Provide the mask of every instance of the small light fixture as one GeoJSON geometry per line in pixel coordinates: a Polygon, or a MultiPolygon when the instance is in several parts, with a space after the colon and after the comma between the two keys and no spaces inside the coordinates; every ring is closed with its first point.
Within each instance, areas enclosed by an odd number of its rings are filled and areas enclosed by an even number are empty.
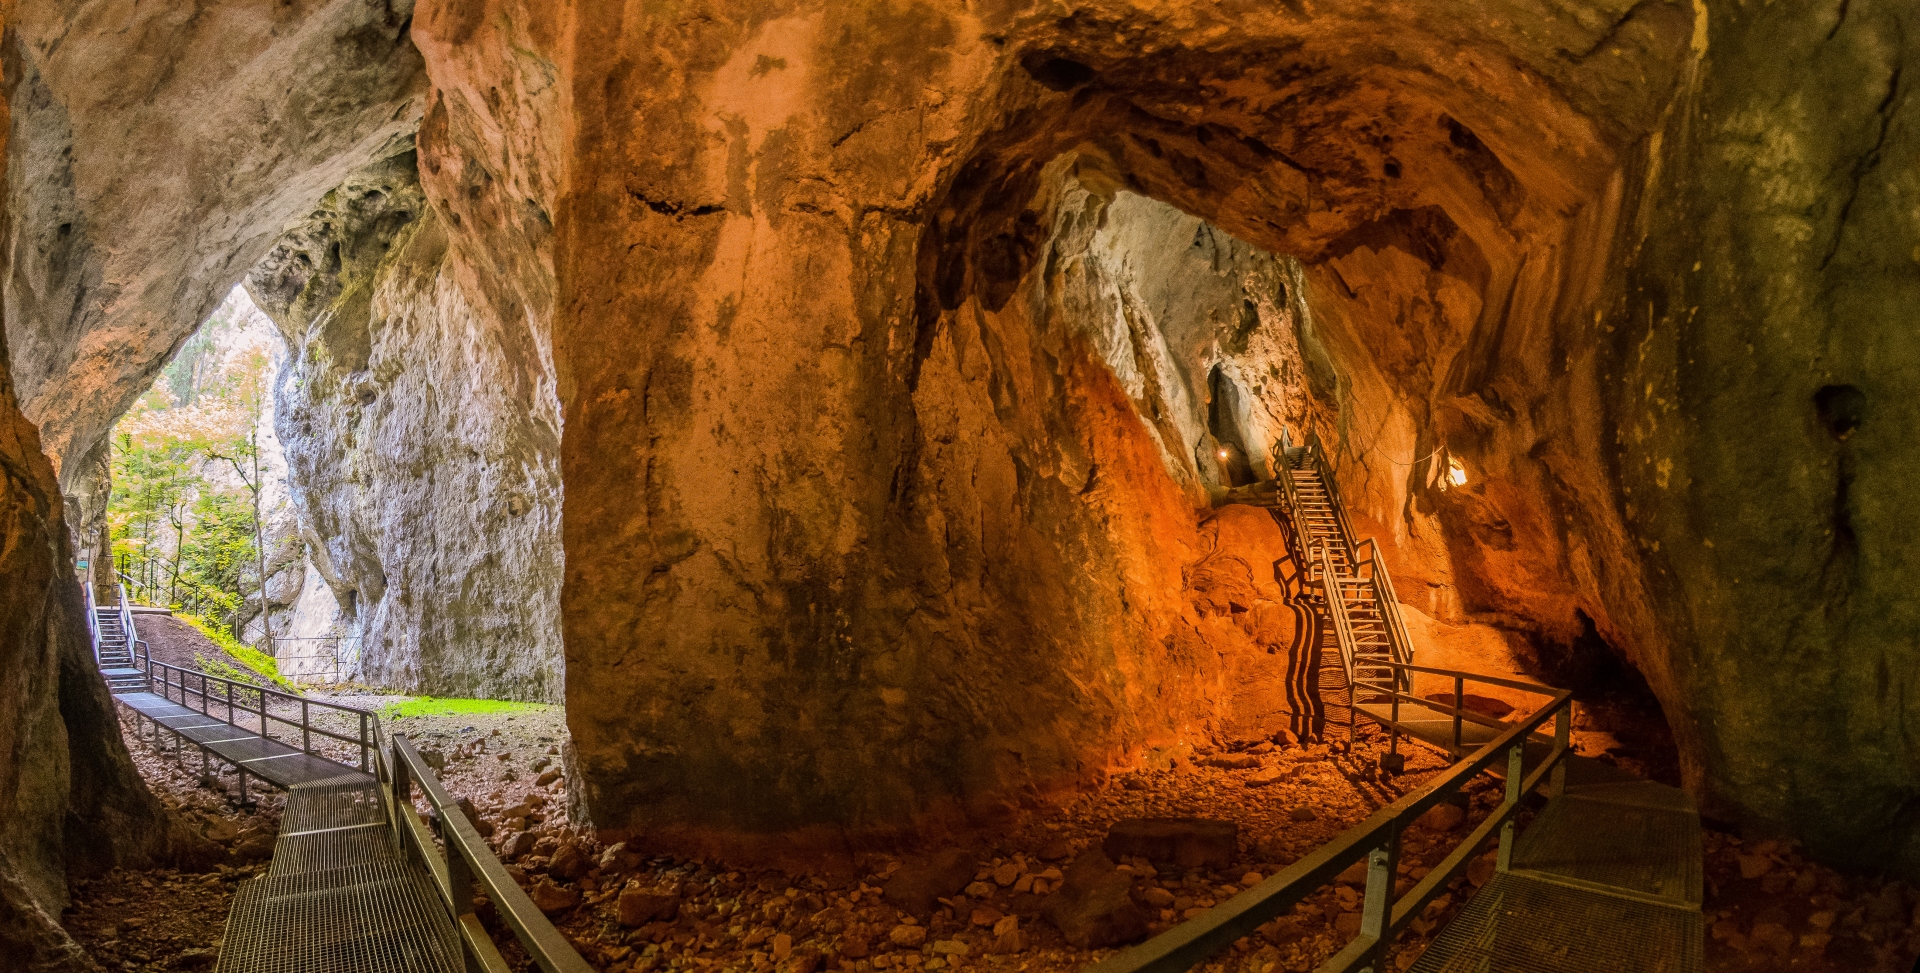
{"type": "Polygon", "coordinates": [[[1448,472],[1447,477],[1450,484],[1455,487],[1464,486],[1467,482],[1467,474],[1463,466],[1458,459],[1450,457],[1448,461],[1448,472]]]}
{"type": "Polygon", "coordinates": [[[1222,460],[1227,460],[1230,456],[1229,450],[1221,449],[1218,452],[1218,457],[1222,460]]]}

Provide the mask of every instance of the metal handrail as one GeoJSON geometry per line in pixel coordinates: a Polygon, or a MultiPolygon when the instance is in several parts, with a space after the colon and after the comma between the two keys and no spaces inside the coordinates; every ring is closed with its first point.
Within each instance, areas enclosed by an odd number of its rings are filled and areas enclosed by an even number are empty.
{"type": "Polygon", "coordinates": [[[1497,869],[1508,872],[1516,833],[1515,819],[1522,797],[1547,781],[1550,797],[1563,793],[1571,720],[1571,692],[1543,686],[1449,670],[1394,665],[1399,668],[1450,675],[1460,680],[1484,681],[1550,697],[1547,703],[1528,718],[1487,743],[1420,788],[1400,798],[1280,873],[1154,938],[1090,967],[1086,973],[1175,973],[1201,963],[1327,885],[1354,863],[1364,860],[1368,865],[1361,925],[1357,938],[1318,968],[1317,973],[1352,973],[1361,969],[1381,970],[1393,940],[1459,875],[1498,829],[1497,869]],[[1408,825],[1491,767],[1504,752],[1507,760],[1505,798],[1499,807],[1469,833],[1432,871],[1396,900],[1391,898],[1396,878],[1400,835],[1408,825]],[[1531,773],[1525,773],[1525,743],[1550,717],[1554,722],[1554,746],[1531,773]]]}
{"type": "Polygon", "coordinates": [[[236,712],[260,718],[260,736],[272,740],[269,723],[276,722],[301,730],[303,752],[312,753],[311,739],[314,734],[359,747],[360,769],[366,770],[372,743],[367,722],[373,715],[367,710],[320,701],[153,660],[149,655],[145,666],[150,690],[157,680],[162,698],[174,701],[176,689],[180,705],[192,707],[188,696],[198,697],[202,714],[238,727],[236,712]],[[312,706],[353,715],[359,720],[359,736],[351,736],[311,725],[312,706]],[[268,703],[269,698],[299,703],[302,717],[298,720],[272,713],[268,703]],[[248,708],[245,699],[246,693],[258,693],[257,707],[248,708]],[[224,707],[225,716],[211,712],[217,702],[224,707]],[[223,693],[215,694],[211,688],[217,683],[223,687],[223,693]],[[198,689],[189,683],[189,676],[198,680],[198,689]],[[235,689],[241,690],[240,699],[236,700],[235,689]]]}
{"type": "Polygon", "coordinates": [[[506,973],[510,969],[475,913],[473,887],[476,880],[533,961],[546,973],[592,973],[592,968],[514,881],[405,735],[395,734],[390,746],[384,743],[384,733],[376,717],[374,771],[394,829],[404,851],[429,869],[440,897],[458,931],[471,968],[493,973],[506,973]],[[413,784],[418,783],[438,825],[438,848],[434,834],[413,809],[413,784]]]}
{"type": "Polygon", "coordinates": [[[116,580],[116,589],[119,601],[119,615],[129,655],[131,661],[137,636],[131,611],[131,604],[125,582],[116,580]]]}
{"type": "Polygon", "coordinates": [[[93,582],[89,579],[82,582],[86,619],[97,669],[99,665],[101,649],[101,635],[98,624],[96,601],[93,582]]]}

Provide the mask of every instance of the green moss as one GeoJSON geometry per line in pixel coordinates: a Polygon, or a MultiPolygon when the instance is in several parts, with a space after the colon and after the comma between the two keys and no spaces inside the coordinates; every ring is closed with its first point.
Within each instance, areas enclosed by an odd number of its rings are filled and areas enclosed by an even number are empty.
{"type": "MultiPolygon", "coordinates": [[[[275,659],[236,640],[222,628],[194,615],[182,613],[176,616],[198,630],[241,666],[285,691],[297,693],[297,689],[280,674],[275,659]]],[[[234,669],[231,665],[200,656],[198,660],[203,671],[215,676],[243,681],[248,679],[247,674],[234,669]],[[214,666],[222,666],[235,674],[215,670],[214,666]]]]}
{"type": "Polygon", "coordinates": [[[400,703],[389,704],[381,709],[380,714],[384,719],[411,717],[478,714],[485,715],[524,712],[537,712],[549,709],[549,705],[501,700],[421,697],[400,703]]]}

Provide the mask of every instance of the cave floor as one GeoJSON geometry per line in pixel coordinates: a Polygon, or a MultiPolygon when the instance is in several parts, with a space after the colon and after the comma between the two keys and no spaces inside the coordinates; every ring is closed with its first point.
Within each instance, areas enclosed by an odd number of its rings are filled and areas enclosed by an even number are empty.
{"type": "MultiPolygon", "coordinates": [[[[1159,759],[1164,768],[1115,775],[1097,790],[1023,814],[997,831],[977,833],[960,846],[976,864],[975,882],[928,915],[911,918],[885,901],[880,889],[900,873],[925,867],[926,856],[867,853],[785,871],[741,861],[623,855],[568,820],[560,752],[567,740],[563,709],[416,717],[388,721],[443,763],[442,778],[451,793],[470,800],[513,873],[596,968],[613,973],[696,970],[814,973],[829,971],[981,969],[1026,973],[1079,970],[1113,952],[1069,946],[1040,912],[1049,879],[1123,817],[1194,816],[1234,820],[1239,826],[1238,858],[1227,869],[1170,874],[1128,859],[1136,900],[1149,908],[1154,933],[1235,893],[1256,873],[1269,876],[1426,780],[1445,761],[1422,747],[1405,748],[1408,773],[1390,778],[1374,772],[1385,739],[1363,737],[1351,755],[1323,745],[1234,754],[1204,751],[1159,759]],[[619,915],[622,889],[656,892],[655,915],[619,915]],[[1283,779],[1250,787],[1278,767],[1283,779]]],[[[1807,861],[1783,843],[1750,842],[1709,830],[1706,836],[1708,970],[1753,971],[1906,971],[1920,952],[1920,892],[1903,883],[1843,876],[1807,861]]],[[[198,762],[156,752],[122,723],[138,768],[162,799],[231,854],[208,872],[123,872],[75,883],[67,927],[109,970],[191,970],[211,967],[237,881],[265,868],[282,798],[269,791],[251,812],[232,809],[221,791],[199,786],[198,762]]],[[[1201,968],[1236,973],[1311,970],[1357,929],[1359,896],[1354,886],[1336,884],[1201,968]]],[[[1404,858],[1415,876],[1499,800],[1498,782],[1484,780],[1472,788],[1469,818],[1446,830],[1416,827],[1407,834],[1404,858]]],[[[1404,969],[1492,868],[1489,852],[1400,939],[1391,969],[1404,969]]],[[[316,696],[373,708],[407,697],[354,693],[316,696]]],[[[518,969],[531,969],[503,929],[495,936],[518,969]]]]}

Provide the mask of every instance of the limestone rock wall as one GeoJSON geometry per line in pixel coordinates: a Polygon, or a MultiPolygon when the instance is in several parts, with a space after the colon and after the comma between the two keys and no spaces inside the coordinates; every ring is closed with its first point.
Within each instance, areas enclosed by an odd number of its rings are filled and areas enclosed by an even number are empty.
{"type": "Polygon", "coordinates": [[[365,648],[370,675],[443,691],[557,692],[540,624],[560,629],[581,817],[654,835],[860,838],[991,819],[1037,794],[1089,780],[1159,739],[1274,725],[1233,690],[1274,677],[1259,659],[1286,629],[1273,535],[1209,498],[1259,467],[1279,425],[1311,427],[1332,449],[1363,531],[1383,539],[1403,597],[1437,623],[1495,624],[1541,645],[1605,642],[1645,673],[1674,726],[1690,784],[1718,815],[1917,872],[1904,674],[1914,668],[1904,505],[1911,362],[1901,310],[1913,306],[1912,15],[1890,0],[1822,6],[1642,0],[1193,4],[1138,0],[878,6],[702,0],[666,11],[503,0],[424,0],[413,13],[377,4],[216,3],[197,21],[149,3],[26,4],[34,23],[9,27],[7,81],[15,106],[7,324],[25,406],[65,471],[232,280],[282,243],[254,284],[305,356],[283,420],[327,583],[383,634],[365,648]],[[330,227],[309,220],[322,194],[406,148],[418,88],[418,205],[381,201],[330,227]],[[566,552],[558,603],[501,604],[558,568],[551,531],[566,552]],[[89,85],[117,56],[145,102],[89,85]],[[169,165],[204,143],[248,165],[169,165]]]}
{"type": "Polygon", "coordinates": [[[13,221],[6,292],[8,333],[23,412],[34,422],[64,481],[174,352],[294,220],[354,169],[417,126],[421,59],[406,37],[412,3],[347,0],[298,4],[253,0],[187,5],[114,0],[17,0],[5,38],[5,81],[14,110],[9,195],[13,221]]]}
{"type": "MultiPolygon", "coordinates": [[[[249,276],[250,292],[281,328],[292,352],[274,384],[275,424],[287,460],[289,488],[312,565],[342,613],[337,626],[350,654],[357,648],[358,670],[342,673],[383,685],[444,695],[557,699],[561,690],[557,608],[559,581],[557,418],[551,378],[541,361],[510,355],[509,341],[454,281],[448,237],[440,217],[425,204],[411,147],[352,175],[287,235],[249,276]]],[[[289,569],[281,585],[289,607],[307,584],[289,569]]],[[[318,652],[324,644],[289,643],[290,653],[318,652]]]]}
{"type": "Polygon", "coordinates": [[[1604,455],[1657,627],[1650,653],[1674,674],[1669,705],[1694,784],[1714,812],[1801,837],[1830,861],[1920,875],[1920,786],[1912,744],[1920,658],[1915,519],[1910,515],[1920,444],[1913,435],[1920,351],[1910,326],[1920,293],[1920,102],[1913,89],[1920,72],[1920,19],[1906,4],[1873,2],[1821,7],[1714,6],[1699,81],[1675,109],[1647,163],[1650,188],[1629,212],[1618,248],[1626,272],[1610,282],[1596,382],[1607,411],[1604,455]]]}
{"type": "MultiPolygon", "coordinates": [[[[1182,731],[1204,712],[1217,654],[1191,622],[1183,581],[1204,550],[1195,529],[1210,477],[1199,431],[1214,436],[1212,364],[1270,420],[1312,418],[1342,454],[1352,492],[1417,580],[1448,590],[1462,555],[1423,463],[1491,372],[1504,335],[1548,336],[1599,297],[1598,279],[1580,260],[1613,234],[1608,194],[1673,96],[1696,24],[1679,4],[1502,5],[1502,11],[1379,3],[1311,13],[1264,6],[1085,2],[1064,9],[760,10],[716,2],[690,20],[582,24],[574,36],[571,165],[559,226],[556,361],[563,380],[568,689],[584,801],[600,823],[872,832],[957,810],[978,820],[1025,793],[1086,779],[1137,741],[1182,731]],[[1043,302],[1055,274],[1053,168],[1069,153],[1080,185],[1159,198],[1271,253],[1299,257],[1299,318],[1255,305],[1256,335],[1288,320],[1299,363],[1268,402],[1232,355],[1196,355],[1182,334],[1101,319],[1113,303],[1056,309],[1043,302]]],[[[1559,577],[1537,594],[1516,583],[1456,609],[1571,623],[1576,584],[1559,577]]],[[[1566,560],[1558,537],[1529,535],[1493,555],[1548,574],[1566,560]]],[[[1246,407],[1237,445],[1257,458],[1271,433],[1246,407]]],[[[1178,282],[1162,253],[1129,276],[1178,282]]],[[[1543,479],[1523,448],[1524,495],[1543,479]]]]}
{"type": "MultiPolygon", "coordinates": [[[[72,572],[72,551],[53,472],[34,426],[20,411],[7,350],[0,347],[0,527],[0,685],[0,806],[7,808],[6,826],[0,829],[0,955],[19,968],[51,971],[92,969],[94,965],[59,926],[70,876],[97,873],[118,865],[148,865],[192,853],[198,840],[164,812],[139,778],[120,738],[106,689],[94,669],[81,591],[72,572]]],[[[0,206],[0,228],[11,223],[12,212],[0,206]]],[[[0,98],[0,120],[10,106],[0,98]]],[[[0,24],[9,11],[0,4],[0,24]]]]}

